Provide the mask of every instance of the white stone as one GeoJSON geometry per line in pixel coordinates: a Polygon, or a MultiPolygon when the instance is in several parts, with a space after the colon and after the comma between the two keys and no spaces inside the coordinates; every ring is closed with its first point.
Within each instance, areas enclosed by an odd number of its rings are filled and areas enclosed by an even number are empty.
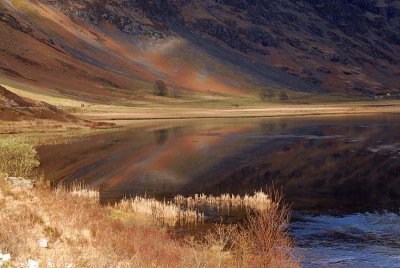
{"type": "Polygon", "coordinates": [[[45,238],[41,239],[39,241],[39,247],[42,248],[48,248],[48,240],[45,238]]]}
{"type": "Polygon", "coordinates": [[[20,177],[7,177],[6,180],[10,181],[13,185],[24,188],[29,189],[33,188],[33,181],[31,180],[20,177]]]}
{"type": "Polygon", "coordinates": [[[67,268],[73,268],[73,265],[71,263],[69,264],[68,264],[64,267],[67,268]]]}
{"type": "Polygon", "coordinates": [[[28,268],[39,268],[39,263],[38,261],[29,259],[28,262],[28,268]]]}
{"type": "Polygon", "coordinates": [[[11,259],[11,255],[9,254],[2,254],[1,257],[2,261],[5,262],[9,262],[11,259]]]}

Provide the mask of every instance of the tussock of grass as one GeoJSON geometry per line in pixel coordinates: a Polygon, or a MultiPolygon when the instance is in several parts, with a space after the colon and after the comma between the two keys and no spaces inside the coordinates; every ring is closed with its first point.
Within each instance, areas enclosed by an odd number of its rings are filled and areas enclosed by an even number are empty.
{"type": "Polygon", "coordinates": [[[54,190],[55,194],[60,193],[67,191],[70,195],[78,197],[87,198],[88,200],[92,200],[94,203],[98,204],[100,201],[100,194],[97,190],[91,189],[85,185],[81,183],[74,183],[67,188],[66,188],[61,185],[60,185],[54,190]]]}
{"type": "Polygon", "coordinates": [[[161,202],[153,198],[135,197],[136,198],[122,200],[113,207],[117,210],[126,213],[128,213],[136,219],[144,221],[147,220],[153,220],[154,222],[169,226],[173,226],[179,223],[179,224],[196,223],[204,221],[204,214],[190,208],[186,209],[181,208],[180,206],[172,202],[161,202]]]}

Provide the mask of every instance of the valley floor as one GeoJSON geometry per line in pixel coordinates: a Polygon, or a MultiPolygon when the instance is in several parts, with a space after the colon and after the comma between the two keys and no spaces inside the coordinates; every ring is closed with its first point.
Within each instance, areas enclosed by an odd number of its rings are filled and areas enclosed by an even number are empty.
{"type": "Polygon", "coordinates": [[[271,103],[266,103],[265,105],[213,108],[202,107],[200,108],[175,108],[171,107],[145,108],[136,107],[132,108],[126,107],[98,107],[94,106],[89,108],[76,110],[73,114],[84,119],[95,121],[139,120],[162,119],[182,119],[205,118],[230,118],[263,117],[277,117],[300,116],[335,115],[363,114],[400,113],[400,101],[379,101],[377,102],[355,102],[339,103],[317,104],[299,104],[289,103],[285,104],[271,103]]]}
{"type": "Polygon", "coordinates": [[[364,97],[352,97],[341,95],[320,95],[292,92],[288,101],[281,101],[276,98],[262,101],[258,95],[230,96],[202,95],[183,95],[178,98],[166,97],[161,97],[145,94],[140,101],[134,98],[119,98],[103,102],[99,100],[88,102],[76,99],[72,99],[60,94],[52,93],[40,88],[29,88],[24,84],[16,83],[8,80],[0,85],[14,94],[16,99],[19,96],[34,102],[45,102],[53,106],[58,112],[44,120],[38,118],[43,118],[43,112],[36,111],[37,116],[29,119],[25,115],[18,118],[18,114],[26,114],[24,108],[4,107],[0,111],[0,133],[39,132],[54,132],[84,129],[110,128],[115,124],[120,125],[130,124],[136,121],[161,119],[236,118],[267,117],[314,116],[327,115],[333,115],[342,116],[358,114],[381,114],[400,113],[400,100],[392,99],[368,99],[364,97]],[[60,114],[73,119],[62,121],[56,119],[60,114]],[[102,124],[107,121],[113,124],[102,124]],[[4,111],[8,112],[9,116],[4,111]]]}

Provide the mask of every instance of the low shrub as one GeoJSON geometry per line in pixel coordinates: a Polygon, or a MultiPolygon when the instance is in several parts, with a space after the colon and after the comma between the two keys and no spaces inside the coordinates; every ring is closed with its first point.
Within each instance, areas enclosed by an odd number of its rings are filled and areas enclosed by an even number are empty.
{"type": "Polygon", "coordinates": [[[30,175],[34,169],[38,167],[40,163],[38,160],[37,152],[32,145],[27,143],[20,139],[13,137],[8,137],[4,138],[0,138],[0,172],[5,173],[9,176],[26,177],[30,175]]]}
{"type": "Polygon", "coordinates": [[[157,80],[154,84],[154,94],[157,96],[167,96],[168,94],[168,89],[164,81],[160,80],[157,80]]]}
{"type": "MultiPolygon", "coordinates": [[[[293,239],[289,236],[287,232],[290,216],[290,207],[282,202],[282,194],[278,191],[269,191],[268,194],[270,202],[260,210],[258,206],[249,210],[247,219],[243,222],[239,224],[221,224],[215,225],[213,230],[210,230],[207,234],[197,238],[193,237],[187,240],[188,244],[197,250],[193,251],[194,259],[202,263],[196,263],[196,267],[292,267],[301,267],[300,261],[300,257],[296,255],[293,249],[295,245],[293,239]]],[[[260,197],[255,195],[254,199],[256,200],[260,197]]]]}

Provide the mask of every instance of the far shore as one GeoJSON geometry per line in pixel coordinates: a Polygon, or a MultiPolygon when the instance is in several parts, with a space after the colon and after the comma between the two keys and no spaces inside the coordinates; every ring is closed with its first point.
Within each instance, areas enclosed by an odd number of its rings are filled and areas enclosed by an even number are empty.
{"type": "Polygon", "coordinates": [[[245,118],[270,117],[314,116],[333,115],[344,115],[385,114],[400,114],[400,101],[381,101],[379,102],[361,102],[318,104],[276,104],[261,106],[252,106],[220,108],[176,108],[168,107],[164,108],[116,107],[115,106],[109,109],[100,108],[96,107],[78,110],[73,114],[83,119],[94,121],[124,121],[147,120],[189,119],[245,118]]]}

